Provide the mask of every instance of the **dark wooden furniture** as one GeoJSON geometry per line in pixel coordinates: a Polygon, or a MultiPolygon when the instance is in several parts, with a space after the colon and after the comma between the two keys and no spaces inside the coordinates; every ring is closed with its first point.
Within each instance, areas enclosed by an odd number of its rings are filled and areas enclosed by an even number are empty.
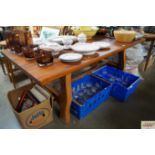
{"type": "Polygon", "coordinates": [[[145,33],[144,38],[145,36],[146,41],[150,41],[150,45],[149,50],[147,56],[145,65],[144,70],[145,72],[146,70],[148,65],[152,52],[154,46],[155,38],[155,34],[145,33]]]}
{"type": "MultiPolygon", "coordinates": [[[[125,55],[126,49],[133,46],[137,44],[145,41],[145,39],[140,39],[131,43],[119,43],[114,40],[115,39],[111,39],[100,37],[102,38],[97,38],[93,40],[99,40],[103,39],[103,40],[108,42],[112,45],[110,49],[102,50],[98,51],[96,56],[88,58],[86,57],[81,61],[80,62],[71,64],[72,63],[64,63],[62,62],[57,58],[54,59],[54,63],[52,65],[45,67],[38,67],[37,63],[33,60],[31,61],[27,61],[24,57],[16,55],[11,53],[7,50],[3,51],[3,53],[7,59],[9,63],[12,63],[16,65],[32,79],[37,83],[44,87],[51,82],[55,80],[60,79],[61,87],[61,91],[58,91],[54,89],[53,88],[51,92],[55,94],[58,97],[60,105],[60,117],[67,123],[71,122],[70,121],[70,109],[72,98],[72,90],[71,86],[72,80],[72,73],[73,73],[85,67],[96,64],[105,59],[111,56],[118,54],[119,58],[118,67],[123,70],[125,67],[126,62],[125,55]]],[[[74,51],[68,50],[64,51],[67,52],[72,52],[74,51]]]]}
{"type": "Polygon", "coordinates": [[[0,63],[4,74],[6,75],[5,67],[4,63],[5,65],[5,59],[3,55],[2,55],[0,51],[0,63]]]}
{"type": "Polygon", "coordinates": [[[6,46],[6,42],[4,41],[0,41],[0,50],[1,48],[0,55],[0,63],[4,74],[6,75],[5,64],[5,58],[1,52],[6,46]]]}
{"type": "MultiPolygon", "coordinates": [[[[4,32],[5,37],[5,41],[2,42],[3,45],[5,45],[5,48],[10,49],[16,51],[17,54],[22,54],[22,50],[21,52],[22,46],[27,46],[32,45],[32,39],[31,32],[27,30],[8,30],[4,32]]],[[[15,89],[16,87],[16,83],[15,76],[14,72],[18,70],[18,67],[14,66],[10,63],[7,62],[9,61],[4,61],[7,69],[8,75],[11,83],[12,82],[15,89]]]]}

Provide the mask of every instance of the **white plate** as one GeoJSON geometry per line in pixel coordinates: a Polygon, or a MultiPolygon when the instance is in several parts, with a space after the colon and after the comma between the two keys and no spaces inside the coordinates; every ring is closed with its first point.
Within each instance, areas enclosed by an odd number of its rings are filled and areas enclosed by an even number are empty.
{"type": "Polygon", "coordinates": [[[39,49],[50,51],[52,51],[52,48],[44,44],[43,44],[39,46],[39,49]]]}
{"type": "Polygon", "coordinates": [[[61,37],[56,37],[58,38],[54,38],[50,41],[55,42],[61,44],[62,44],[63,40],[63,38],[61,37]]]}
{"type": "Polygon", "coordinates": [[[39,45],[43,44],[43,40],[40,38],[34,38],[32,39],[33,41],[34,46],[35,45],[39,45]]]}
{"type": "Polygon", "coordinates": [[[93,55],[97,52],[95,51],[96,52],[92,51],[94,52],[87,52],[82,54],[86,56],[93,55]]]}
{"type": "Polygon", "coordinates": [[[46,43],[39,46],[40,49],[49,50],[57,52],[61,51],[65,48],[57,43],[46,43]]]}
{"type": "Polygon", "coordinates": [[[81,60],[83,56],[81,54],[75,53],[65,53],[67,54],[63,54],[59,56],[59,58],[61,61],[68,62],[75,62],[81,60]]]}
{"type": "Polygon", "coordinates": [[[99,46],[100,49],[103,49],[110,48],[111,44],[110,46],[110,43],[102,41],[95,41],[97,42],[93,42],[93,44],[99,46]]]}
{"type": "Polygon", "coordinates": [[[48,46],[60,46],[58,43],[54,42],[49,42],[47,40],[44,44],[48,46]]]}
{"type": "Polygon", "coordinates": [[[61,44],[63,43],[63,39],[66,37],[69,37],[74,41],[78,40],[77,39],[77,37],[72,35],[67,36],[69,35],[64,36],[66,35],[60,35],[62,36],[53,37],[48,39],[49,42],[55,42],[61,44]]]}
{"type": "Polygon", "coordinates": [[[91,43],[78,43],[72,46],[72,50],[74,50],[74,51],[82,54],[86,53],[95,52],[98,50],[99,50],[99,46],[91,43]]]}

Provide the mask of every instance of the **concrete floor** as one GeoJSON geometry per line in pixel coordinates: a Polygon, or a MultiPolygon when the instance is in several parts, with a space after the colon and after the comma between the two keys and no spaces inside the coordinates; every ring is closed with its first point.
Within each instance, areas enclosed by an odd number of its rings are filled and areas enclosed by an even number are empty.
{"type": "MultiPolygon", "coordinates": [[[[147,70],[147,72],[143,73],[144,80],[140,85],[136,91],[127,101],[123,103],[118,101],[111,97],[110,98],[110,99],[101,105],[94,111],[88,116],[84,119],[79,121],[73,116],[71,116],[71,123],[70,125],[66,125],[58,118],[59,112],[59,108],[56,103],[54,106],[54,121],[43,128],[55,129],[66,128],[77,128],[84,129],[88,128],[88,129],[92,128],[107,129],[135,129],[140,128],[141,121],[144,120],[155,120],[155,67],[155,63],[152,67],[147,70]]],[[[8,77],[4,75],[0,66],[0,128],[21,128],[20,125],[17,120],[10,107],[9,102],[7,98],[7,92],[13,88],[12,84],[9,81],[8,77]]],[[[18,82],[18,86],[28,83],[29,83],[29,79],[28,81],[22,73],[18,77],[17,81],[21,82],[18,82]]]]}

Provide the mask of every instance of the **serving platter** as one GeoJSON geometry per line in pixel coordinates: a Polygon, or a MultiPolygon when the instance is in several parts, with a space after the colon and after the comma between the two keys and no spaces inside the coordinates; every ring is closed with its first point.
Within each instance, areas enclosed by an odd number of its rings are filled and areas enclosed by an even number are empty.
{"type": "Polygon", "coordinates": [[[67,53],[60,55],[59,58],[61,61],[66,62],[76,62],[81,60],[83,56],[81,54],[75,53],[67,53]]]}
{"type": "Polygon", "coordinates": [[[99,46],[100,49],[105,49],[110,48],[111,44],[110,46],[110,43],[103,41],[95,41],[97,42],[93,42],[93,44],[99,46]]]}
{"type": "Polygon", "coordinates": [[[85,55],[90,55],[95,54],[96,51],[99,50],[99,46],[91,43],[76,43],[78,44],[74,44],[71,48],[72,50],[78,53],[85,55]]]}

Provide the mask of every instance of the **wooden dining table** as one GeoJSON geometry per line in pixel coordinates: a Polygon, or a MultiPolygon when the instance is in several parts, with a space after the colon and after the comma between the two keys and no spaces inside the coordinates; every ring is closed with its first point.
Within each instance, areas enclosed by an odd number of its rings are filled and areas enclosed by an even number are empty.
{"type": "MultiPolygon", "coordinates": [[[[118,67],[122,70],[124,70],[126,62],[126,55],[125,53],[127,48],[131,47],[139,43],[141,43],[145,41],[145,39],[143,38],[137,40],[130,43],[120,43],[118,42],[114,39],[102,37],[97,37],[93,39],[88,42],[97,41],[102,41],[100,40],[107,42],[111,45],[109,49],[99,50],[95,56],[89,57],[84,57],[80,62],[72,63],[66,63],[62,62],[57,58],[55,58],[53,64],[49,66],[43,67],[39,67],[36,62],[35,60],[30,61],[26,60],[23,56],[19,56],[13,53],[8,50],[7,49],[3,51],[4,56],[5,56],[9,63],[11,63],[17,66],[29,77],[38,84],[43,87],[47,86],[50,83],[58,79],[60,80],[60,84],[61,88],[59,91],[53,88],[52,91],[57,97],[59,101],[60,107],[60,118],[65,121],[66,124],[70,123],[70,109],[72,101],[72,77],[73,73],[79,70],[84,68],[98,63],[112,56],[117,55],[118,55],[119,60],[118,61],[118,67]]],[[[69,50],[64,50],[65,53],[73,52],[75,51],[69,50]]]]}

